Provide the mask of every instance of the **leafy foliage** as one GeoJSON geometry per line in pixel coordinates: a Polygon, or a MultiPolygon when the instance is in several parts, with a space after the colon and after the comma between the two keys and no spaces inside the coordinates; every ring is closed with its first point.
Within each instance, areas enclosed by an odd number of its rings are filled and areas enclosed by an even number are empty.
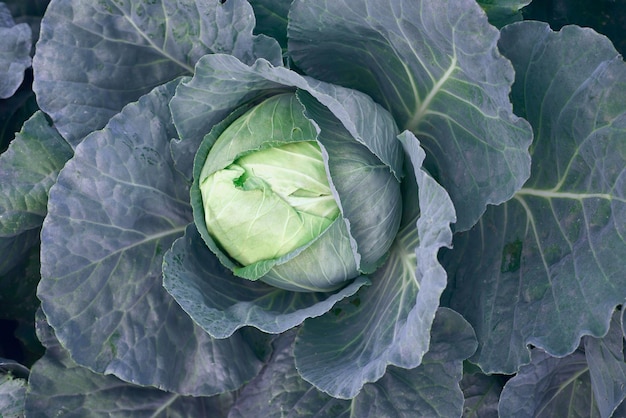
{"type": "MultiPolygon", "coordinates": [[[[622,58],[624,10],[618,2],[498,0],[334,0],[5,0],[0,7],[0,254],[0,416],[145,416],[486,417],[620,417],[626,414],[625,310],[626,210],[626,67],[622,58]],[[306,121],[307,137],[319,146],[330,191],[339,212],[329,231],[331,246],[316,238],[281,258],[242,266],[208,233],[198,184],[199,172],[211,150],[232,157],[278,145],[253,129],[214,149],[215,139],[241,115],[270,96],[292,93],[298,121],[306,121]],[[328,270],[345,267],[347,282],[329,292],[293,292],[256,281],[271,270],[286,283],[293,278],[279,267],[291,258],[305,260],[301,274],[323,280],[328,270]]],[[[302,132],[273,115],[264,128],[297,142],[302,132]]]]}

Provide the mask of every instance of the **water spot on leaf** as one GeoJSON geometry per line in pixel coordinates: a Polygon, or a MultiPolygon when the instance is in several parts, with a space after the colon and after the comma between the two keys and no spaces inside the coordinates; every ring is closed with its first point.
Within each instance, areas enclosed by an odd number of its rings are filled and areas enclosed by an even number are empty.
{"type": "Polygon", "coordinates": [[[501,270],[502,273],[510,272],[514,272],[519,270],[521,262],[521,257],[523,244],[521,240],[517,240],[509,243],[504,246],[502,255],[501,270]]]}

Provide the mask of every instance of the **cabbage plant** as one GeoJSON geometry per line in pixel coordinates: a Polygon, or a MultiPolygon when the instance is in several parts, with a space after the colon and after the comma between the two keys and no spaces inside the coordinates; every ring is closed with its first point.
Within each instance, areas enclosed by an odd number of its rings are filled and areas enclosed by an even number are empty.
{"type": "Polygon", "coordinates": [[[46,351],[29,369],[0,357],[0,390],[11,392],[11,412],[22,408],[27,416],[313,416],[346,417],[539,415],[582,409],[600,417],[620,416],[626,396],[623,302],[626,297],[626,197],[625,64],[610,41],[592,30],[569,25],[556,32],[543,22],[523,20],[519,11],[529,1],[351,0],[50,0],[41,21],[29,26],[38,39],[34,50],[26,28],[9,19],[23,8],[8,2],[3,25],[21,40],[9,55],[12,95],[31,56],[36,108],[0,158],[0,248],[9,256],[0,261],[0,290],[33,279],[37,298],[24,309],[46,351]]]}

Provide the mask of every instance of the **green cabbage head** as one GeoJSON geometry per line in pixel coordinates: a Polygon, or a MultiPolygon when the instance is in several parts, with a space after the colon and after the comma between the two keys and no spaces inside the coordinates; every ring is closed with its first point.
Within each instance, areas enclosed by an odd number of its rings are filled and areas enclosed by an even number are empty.
{"type": "Polygon", "coordinates": [[[390,226],[382,220],[401,208],[399,184],[389,169],[377,170],[371,168],[384,166],[367,148],[356,141],[341,127],[327,135],[339,164],[331,170],[323,138],[314,122],[305,115],[305,109],[294,93],[281,93],[266,99],[215,128],[205,140],[208,153],[199,153],[195,164],[203,164],[197,182],[200,193],[202,216],[198,216],[206,227],[205,240],[221,261],[237,275],[250,280],[261,280],[273,286],[292,291],[331,291],[343,286],[350,280],[380,264],[397,231],[399,221],[390,226]],[[360,221],[355,224],[375,231],[376,236],[382,237],[384,243],[371,250],[356,248],[350,221],[341,211],[342,201],[349,199],[366,203],[380,186],[397,188],[396,201],[363,207],[367,225],[360,221]],[[334,183],[354,186],[350,195],[340,196],[334,183]]]}

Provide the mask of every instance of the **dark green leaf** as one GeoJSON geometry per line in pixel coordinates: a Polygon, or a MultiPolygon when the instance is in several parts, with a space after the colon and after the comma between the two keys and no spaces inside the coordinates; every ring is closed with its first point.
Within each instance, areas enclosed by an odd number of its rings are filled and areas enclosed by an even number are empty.
{"type": "Polygon", "coordinates": [[[490,23],[499,28],[513,22],[523,20],[521,9],[531,3],[532,0],[476,0],[477,2],[486,13],[490,23]]]}
{"type": "Polygon", "coordinates": [[[491,26],[474,0],[447,2],[436,0],[405,0],[390,2],[372,0],[316,1],[295,0],[292,6],[289,25],[289,52],[295,62],[306,74],[328,82],[350,87],[368,94],[392,113],[401,130],[408,129],[419,138],[427,154],[426,166],[449,193],[457,209],[457,230],[465,230],[474,225],[488,204],[497,204],[509,199],[528,177],[530,160],[527,149],[531,141],[531,130],[527,123],[513,114],[508,95],[514,75],[510,63],[497,52],[498,31],[491,26]]]}
{"type": "MultiPolygon", "coordinates": [[[[0,276],[0,319],[15,320],[20,320],[28,323],[32,323],[35,312],[39,306],[39,302],[35,294],[40,277],[39,247],[37,244],[21,258],[17,257],[12,259],[20,261],[16,266],[5,274],[0,276]]],[[[0,252],[8,258],[14,257],[11,250],[4,251],[0,252]]],[[[38,234],[32,239],[38,241],[38,234]]]]}
{"type": "Polygon", "coordinates": [[[278,41],[283,49],[287,49],[287,36],[288,14],[292,0],[248,0],[251,4],[254,10],[256,21],[255,33],[261,33],[272,37],[278,41]]]}
{"type": "Polygon", "coordinates": [[[532,354],[532,363],[521,367],[517,375],[507,382],[501,394],[499,409],[500,416],[515,418],[596,418],[600,417],[592,392],[589,371],[584,352],[579,350],[564,358],[556,358],[536,348],[532,354]]]}
{"type": "Polygon", "coordinates": [[[230,418],[246,418],[254,416],[261,416],[267,418],[285,418],[308,417],[347,418],[351,417],[351,402],[335,399],[317,390],[308,383],[301,379],[295,366],[293,354],[293,345],[295,332],[289,332],[282,335],[275,341],[273,353],[271,360],[258,377],[251,382],[242,390],[228,416],[230,418]]]}
{"type": "Polygon", "coordinates": [[[623,269],[626,256],[626,100],[626,65],[607,39],[588,29],[569,27],[553,33],[547,25],[537,22],[520,22],[503,28],[501,49],[513,62],[518,74],[512,93],[515,109],[530,121],[535,131],[535,141],[532,148],[533,164],[531,178],[510,202],[488,210],[477,226],[467,234],[455,238],[455,250],[446,255],[450,275],[454,277],[452,307],[460,312],[474,325],[481,346],[474,360],[487,372],[512,373],[530,358],[526,344],[538,345],[553,355],[562,356],[575,350],[582,335],[602,336],[608,331],[610,318],[615,307],[626,299],[626,276],[623,269]]]}
{"type": "Polygon", "coordinates": [[[457,313],[446,308],[439,308],[432,327],[431,345],[420,366],[414,369],[404,369],[391,366],[379,381],[364,386],[362,391],[353,401],[353,416],[362,417],[410,417],[414,416],[447,418],[461,415],[463,407],[463,394],[459,386],[462,377],[463,361],[476,350],[476,339],[470,325],[457,313]]]}
{"type": "Polygon", "coordinates": [[[49,210],[42,232],[42,278],[38,290],[43,310],[61,342],[69,351],[76,362],[98,372],[114,374],[124,380],[192,395],[209,395],[235,389],[258,373],[261,363],[247,341],[239,333],[227,340],[214,341],[185,314],[162,286],[161,267],[163,254],[191,220],[188,182],[174,167],[168,142],[175,134],[168,105],[177,84],[176,80],[158,88],[135,103],[129,105],[102,130],[94,133],[78,146],[74,157],[67,163],[50,193],[49,210]]]}
{"type": "Polygon", "coordinates": [[[229,417],[236,418],[253,416],[276,417],[299,417],[303,416],[336,418],[343,417],[375,418],[382,417],[451,417],[460,415],[464,399],[458,385],[462,374],[462,362],[476,349],[476,340],[469,324],[453,311],[441,308],[434,321],[431,349],[424,357],[423,364],[414,369],[408,370],[390,366],[384,377],[374,383],[366,384],[360,394],[350,402],[335,399],[319,391],[298,376],[292,351],[293,337],[291,333],[285,334],[277,340],[272,360],[264,371],[242,391],[229,417]]]}
{"type": "Polygon", "coordinates": [[[616,417],[622,416],[615,413],[626,398],[626,363],[624,357],[624,338],[621,331],[619,311],[613,317],[610,329],[607,335],[600,339],[591,337],[584,337],[583,342],[594,395],[600,414],[603,418],[616,417]]]}
{"type": "Polygon", "coordinates": [[[71,147],[67,144],[54,128],[49,125],[43,112],[37,112],[26,122],[7,151],[0,156],[0,237],[11,237],[40,227],[47,212],[48,191],[54,183],[60,170],[73,154],[71,147]]]}
{"type": "Polygon", "coordinates": [[[30,54],[32,33],[30,28],[26,23],[15,24],[10,11],[4,3],[0,2],[0,98],[8,98],[14,94],[21,84],[24,78],[24,71],[31,66],[31,59],[30,54]]]}
{"type": "Polygon", "coordinates": [[[446,274],[436,258],[440,247],[449,245],[451,238],[450,224],[455,218],[453,206],[446,192],[422,168],[424,153],[413,134],[405,132],[400,137],[412,165],[404,183],[405,218],[385,264],[370,276],[372,285],[362,289],[357,295],[339,302],[327,315],[305,321],[295,346],[296,364],[303,377],[323,391],[340,398],[351,398],[357,395],[365,383],[377,381],[383,376],[388,365],[396,365],[403,368],[414,368],[420,364],[430,342],[430,331],[446,281],[446,274]]]}
{"type": "Polygon", "coordinates": [[[201,56],[211,53],[231,53],[249,64],[262,55],[277,64],[282,63],[281,51],[276,41],[264,36],[253,36],[254,18],[251,6],[244,0],[231,0],[224,2],[217,0],[159,0],[144,2],[125,0],[102,0],[86,2],[81,0],[53,0],[48,8],[41,25],[41,34],[33,64],[35,71],[34,87],[41,108],[52,117],[61,134],[74,146],[88,133],[101,127],[126,104],[135,100],[155,87],[184,74],[192,74],[195,63],[201,56]]]}
{"type": "Polygon", "coordinates": [[[465,400],[463,410],[463,418],[498,418],[498,404],[500,395],[504,384],[501,376],[492,376],[477,372],[471,373],[465,371],[461,384],[465,400]]]}

